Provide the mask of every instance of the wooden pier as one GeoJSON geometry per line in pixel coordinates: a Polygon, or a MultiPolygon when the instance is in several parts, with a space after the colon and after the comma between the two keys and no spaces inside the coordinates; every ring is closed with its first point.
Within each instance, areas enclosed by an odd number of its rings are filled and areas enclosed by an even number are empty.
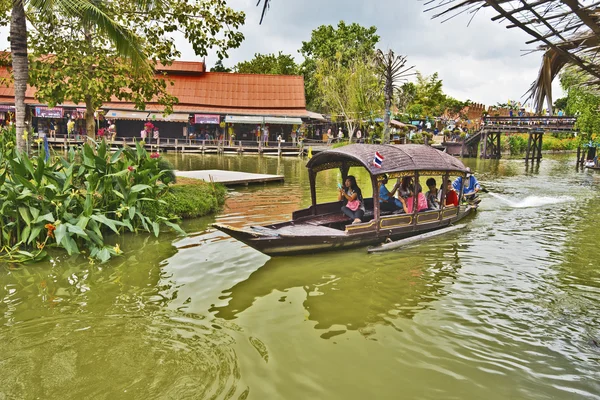
{"type": "MultiPolygon", "coordinates": [[[[229,141],[215,141],[213,140],[193,141],[181,139],[165,138],[159,138],[161,139],[145,142],[144,147],[150,151],[184,153],[207,154],[260,154],[278,156],[300,156],[305,153],[305,149],[303,145],[284,142],[229,141]]],[[[68,150],[70,146],[81,145],[86,139],[82,137],[77,138],[60,137],[52,138],[48,137],[49,146],[56,149],[68,150]]],[[[141,141],[137,138],[118,138],[112,140],[107,140],[111,147],[117,148],[125,146],[129,146],[133,147],[141,141]]]]}
{"type": "Polygon", "coordinates": [[[273,182],[284,182],[284,175],[273,175],[249,173],[236,171],[216,170],[196,170],[194,171],[175,171],[176,176],[180,177],[203,180],[203,181],[210,182],[220,183],[227,186],[255,184],[273,182]]]}

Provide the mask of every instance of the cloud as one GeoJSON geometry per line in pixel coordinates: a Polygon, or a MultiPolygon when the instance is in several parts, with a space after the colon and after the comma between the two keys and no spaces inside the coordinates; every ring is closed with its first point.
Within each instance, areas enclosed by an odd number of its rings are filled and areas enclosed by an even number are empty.
{"type": "MultiPolygon", "coordinates": [[[[224,64],[232,67],[238,62],[252,58],[255,53],[274,53],[281,51],[293,55],[299,62],[301,58],[298,52],[302,42],[310,39],[311,31],[321,25],[336,25],[341,20],[358,23],[364,26],[376,25],[381,38],[379,46],[384,49],[391,48],[397,53],[407,55],[409,63],[427,75],[437,71],[444,82],[445,91],[456,97],[489,104],[502,103],[509,99],[520,100],[535,78],[541,61],[541,52],[523,57],[523,50],[529,50],[524,43],[531,38],[518,29],[506,29],[504,25],[490,21],[494,13],[481,10],[468,26],[470,15],[463,15],[442,24],[442,19],[432,20],[433,12],[425,13],[426,6],[420,0],[382,0],[375,2],[360,0],[307,0],[301,1],[273,0],[262,25],[258,24],[262,7],[256,7],[256,0],[229,0],[228,4],[235,9],[244,11],[247,15],[246,24],[242,30],[246,37],[240,48],[230,51],[230,57],[224,64]]],[[[557,84],[555,96],[562,94],[557,84]]],[[[211,65],[216,60],[210,58],[206,61],[211,65]]],[[[185,52],[184,57],[192,54],[185,52]]]]}
{"type": "MultiPolygon", "coordinates": [[[[273,0],[262,25],[258,25],[262,7],[256,7],[256,0],[228,0],[228,6],[246,13],[246,23],[241,29],[246,38],[239,49],[229,50],[229,58],[223,63],[230,67],[241,61],[251,59],[255,53],[275,53],[282,51],[295,57],[298,62],[303,59],[298,52],[302,42],[310,39],[311,31],[321,25],[336,25],[341,20],[351,23],[356,22],[364,26],[376,25],[381,39],[379,44],[382,49],[392,49],[399,54],[407,55],[409,64],[426,74],[438,72],[444,83],[444,90],[451,95],[460,99],[469,99],[487,104],[503,103],[510,99],[519,100],[536,77],[541,60],[541,53],[524,56],[525,42],[531,38],[518,29],[506,29],[504,25],[489,20],[494,14],[489,11],[480,11],[468,26],[470,15],[463,15],[444,23],[439,19],[432,20],[433,12],[425,13],[426,6],[422,0],[381,0],[377,1],[357,0],[273,0]]],[[[182,36],[174,37],[185,61],[198,59],[182,36]]],[[[0,31],[0,48],[7,48],[8,27],[3,27],[0,31]]],[[[212,51],[206,61],[210,67],[218,60],[212,51]]],[[[554,98],[562,96],[559,86],[555,81],[554,98]]]]}

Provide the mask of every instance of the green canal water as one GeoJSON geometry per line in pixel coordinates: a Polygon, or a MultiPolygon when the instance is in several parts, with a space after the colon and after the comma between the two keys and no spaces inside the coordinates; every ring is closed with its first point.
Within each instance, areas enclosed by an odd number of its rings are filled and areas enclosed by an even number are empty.
{"type": "MultiPolygon", "coordinates": [[[[574,156],[546,156],[538,168],[526,167],[522,160],[466,161],[490,191],[465,229],[394,252],[370,255],[362,248],[341,252],[270,258],[208,227],[215,220],[238,226],[289,219],[291,211],[311,202],[304,162],[296,159],[200,156],[185,155],[172,158],[178,169],[217,168],[286,175],[286,183],[232,189],[224,209],[218,216],[184,223],[188,238],[128,236],[119,239],[127,254],[104,265],[90,265],[86,259],[61,256],[51,262],[22,267],[0,266],[0,399],[502,399],[600,399],[600,173],[575,170],[574,156]]],[[[336,198],[337,171],[319,176],[319,200],[336,198]]],[[[357,171],[359,182],[366,188],[366,176],[357,171]]]]}

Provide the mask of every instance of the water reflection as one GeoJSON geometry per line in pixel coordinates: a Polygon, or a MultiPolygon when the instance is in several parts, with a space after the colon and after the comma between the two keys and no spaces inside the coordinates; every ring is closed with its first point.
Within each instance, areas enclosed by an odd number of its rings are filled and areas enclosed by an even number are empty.
{"type": "Polygon", "coordinates": [[[214,312],[216,317],[230,320],[235,318],[253,305],[256,300],[277,291],[283,293],[280,302],[286,303],[286,292],[294,288],[301,288],[307,293],[303,305],[308,314],[308,320],[316,322],[315,330],[357,330],[366,335],[373,333],[375,326],[381,324],[388,325],[391,318],[413,318],[419,311],[429,308],[432,303],[447,293],[446,287],[455,279],[460,266],[457,243],[448,242],[436,248],[437,254],[428,252],[429,246],[369,256],[364,249],[339,254],[329,253],[316,256],[272,258],[245,280],[224,291],[221,299],[228,301],[226,306],[213,306],[209,311],[214,312]]]}
{"type": "Polygon", "coordinates": [[[216,398],[243,392],[246,388],[238,387],[240,374],[237,357],[232,346],[234,340],[228,332],[199,314],[187,314],[169,310],[165,307],[173,298],[171,289],[162,278],[161,261],[177,252],[169,241],[157,240],[149,236],[129,237],[127,247],[137,249],[104,265],[89,265],[85,259],[62,259],[54,265],[36,265],[15,269],[5,266],[0,272],[0,398],[128,398],[132,396],[136,398],[216,398]]]}

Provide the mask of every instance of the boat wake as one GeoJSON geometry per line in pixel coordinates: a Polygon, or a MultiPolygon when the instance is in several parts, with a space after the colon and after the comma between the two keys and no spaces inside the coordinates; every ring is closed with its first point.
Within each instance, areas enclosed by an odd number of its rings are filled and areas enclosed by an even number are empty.
{"type": "Polygon", "coordinates": [[[515,201],[506,198],[500,195],[493,193],[488,194],[496,198],[509,206],[513,208],[528,208],[546,206],[544,205],[559,204],[574,201],[574,197],[570,196],[546,197],[548,196],[529,196],[521,200],[515,201]]]}

